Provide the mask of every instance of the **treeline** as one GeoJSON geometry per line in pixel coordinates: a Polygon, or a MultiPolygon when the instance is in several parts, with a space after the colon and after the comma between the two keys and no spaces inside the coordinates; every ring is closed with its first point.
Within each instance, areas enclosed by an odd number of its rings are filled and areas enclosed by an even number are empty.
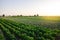
{"type": "MultiPolygon", "coordinates": [[[[0,17],[5,17],[7,15],[4,14],[2,15],[0,15],[0,17]]],[[[25,16],[23,15],[12,15],[13,17],[16,16],[25,16]]],[[[29,15],[32,16],[39,16],[39,14],[34,14],[36,15],[29,15]]],[[[11,16],[10,14],[9,16],[11,16]]]]}

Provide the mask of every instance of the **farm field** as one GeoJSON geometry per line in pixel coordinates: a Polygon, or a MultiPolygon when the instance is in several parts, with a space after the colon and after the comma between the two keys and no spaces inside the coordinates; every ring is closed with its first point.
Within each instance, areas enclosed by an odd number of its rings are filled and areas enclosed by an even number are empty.
{"type": "Polygon", "coordinates": [[[31,16],[32,17],[28,16],[16,16],[12,17],[1,17],[0,20],[0,40],[55,40],[57,35],[58,37],[60,34],[60,17],[59,16],[55,17],[50,16],[52,17],[48,16],[50,17],[44,16],[46,17],[38,16],[37,17],[31,16]]]}
{"type": "Polygon", "coordinates": [[[42,27],[40,26],[53,29],[57,28],[55,29],[60,29],[60,16],[36,16],[38,17],[30,16],[32,17],[28,16],[24,16],[20,17],[18,16],[14,16],[16,17],[4,17],[4,19],[10,20],[14,21],[18,23],[22,23],[30,25],[38,26],[39,28],[39,26],[42,27]],[[52,28],[52,26],[53,26],[53,27],[52,28]]]}

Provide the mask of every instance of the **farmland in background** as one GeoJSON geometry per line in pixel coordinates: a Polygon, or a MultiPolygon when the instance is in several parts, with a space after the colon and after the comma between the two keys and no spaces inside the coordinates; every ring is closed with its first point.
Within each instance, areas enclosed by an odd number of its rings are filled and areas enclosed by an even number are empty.
{"type": "Polygon", "coordinates": [[[20,17],[14,16],[16,17],[4,17],[4,19],[6,19],[14,21],[18,23],[22,23],[32,25],[45,27],[55,29],[56,28],[60,29],[60,16],[35,16],[37,17],[31,16],[32,17],[28,16],[24,16],[20,17]]]}
{"type": "Polygon", "coordinates": [[[56,36],[59,36],[60,34],[60,17],[58,16],[12,16],[10,17],[0,17],[0,40],[55,40],[56,36]]]}

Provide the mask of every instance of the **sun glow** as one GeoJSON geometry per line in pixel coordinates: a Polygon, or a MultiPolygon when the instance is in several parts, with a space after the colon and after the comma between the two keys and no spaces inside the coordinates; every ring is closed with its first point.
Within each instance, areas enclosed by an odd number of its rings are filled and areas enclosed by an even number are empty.
{"type": "Polygon", "coordinates": [[[20,14],[25,15],[34,15],[39,14],[41,16],[60,16],[60,0],[28,0],[30,1],[24,0],[25,1],[19,0],[5,0],[3,1],[4,0],[0,1],[0,16],[1,14],[10,15],[22,15],[20,14]]]}
{"type": "Polygon", "coordinates": [[[60,17],[58,16],[44,16],[43,18],[44,20],[48,20],[55,21],[60,20],[60,17]]]}

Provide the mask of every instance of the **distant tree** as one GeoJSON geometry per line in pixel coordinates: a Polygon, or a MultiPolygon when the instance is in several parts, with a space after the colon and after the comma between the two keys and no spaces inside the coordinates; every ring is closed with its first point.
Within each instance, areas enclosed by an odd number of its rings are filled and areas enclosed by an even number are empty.
{"type": "Polygon", "coordinates": [[[4,17],[5,17],[5,14],[1,15],[4,17]]]}
{"type": "Polygon", "coordinates": [[[33,16],[40,16],[37,14],[35,15],[33,16]]]}
{"type": "Polygon", "coordinates": [[[19,15],[22,16],[24,15],[19,15]]]}
{"type": "Polygon", "coordinates": [[[35,14],[34,16],[36,16],[35,14]]]}
{"type": "Polygon", "coordinates": [[[38,13],[37,16],[39,16],[38,13]]]}

